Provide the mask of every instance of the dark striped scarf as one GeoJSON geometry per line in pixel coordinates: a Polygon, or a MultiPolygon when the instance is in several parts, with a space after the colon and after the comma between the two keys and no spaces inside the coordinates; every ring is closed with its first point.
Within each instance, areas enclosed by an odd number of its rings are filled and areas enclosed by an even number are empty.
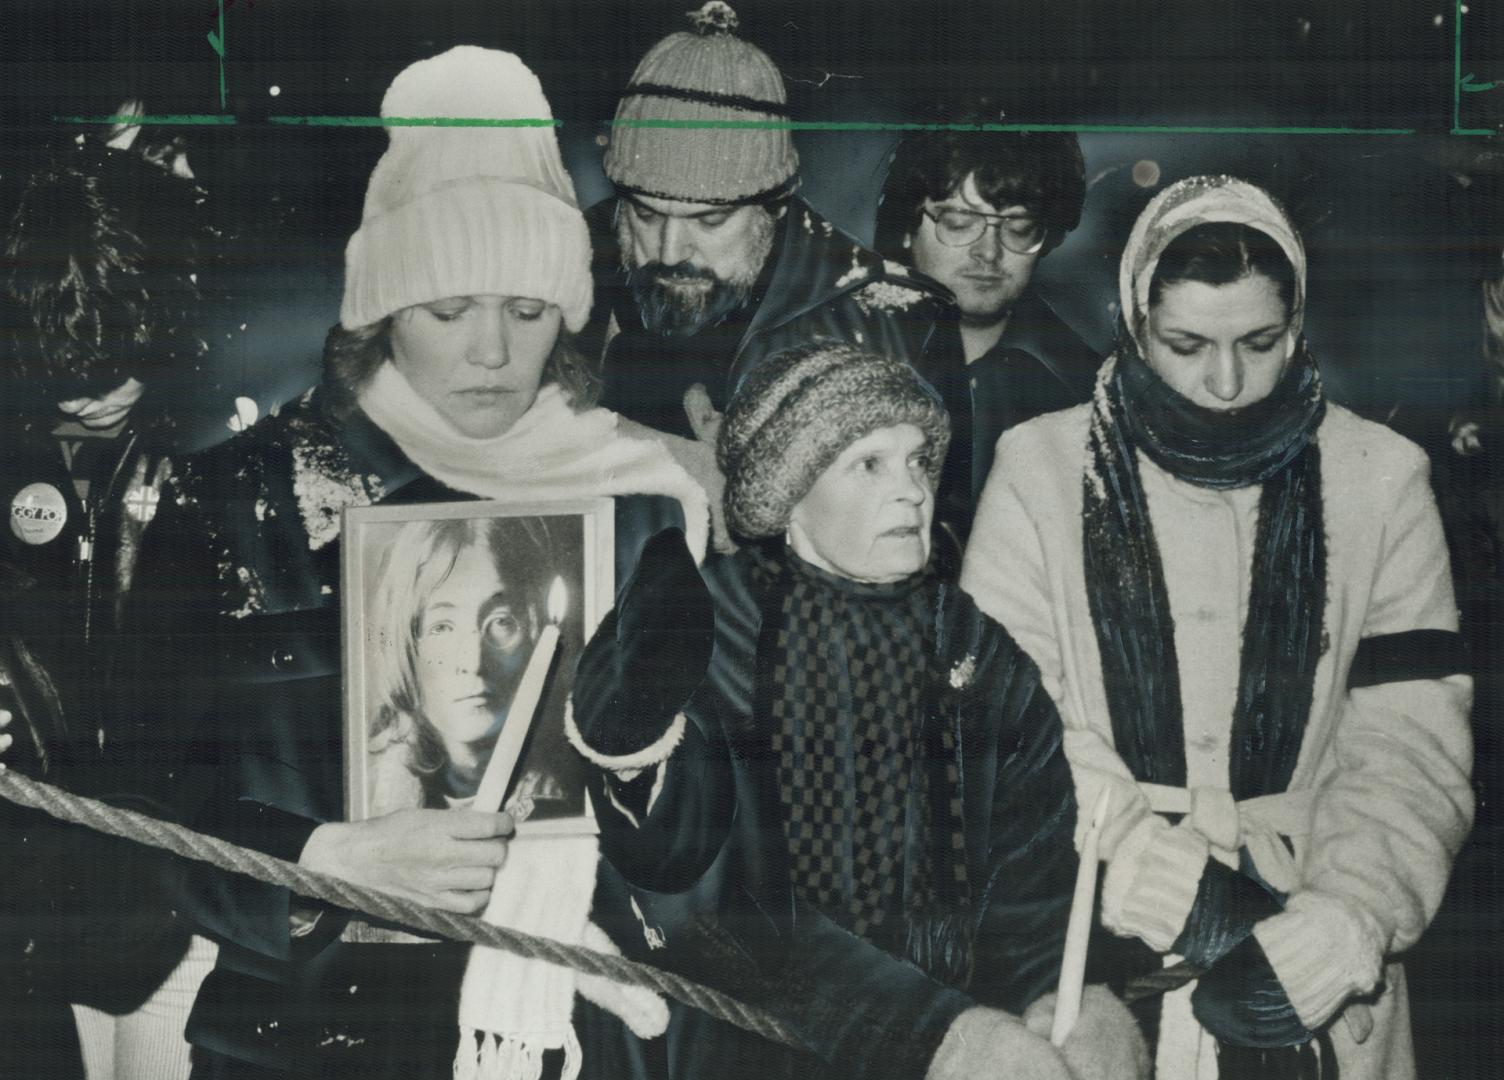
{"type": "MultiPolygon", "coordinates": [[[[1322,651],[1326,577],[1319,448],[1314,437],[1326,410],[1316,366],[1302,341],[1287,371],[1267,398],[1233,415],[1204,409],[1174,391],[1150,369],[1121,325],[1114,357],[1101,373],[1094,398],[1084,482],[1084,556],[1086,588],[1097,639],[1116,750],[1137,780],[1184,787],[1186,772],[1182,703],[1172,618],[1161,560],[1139,471],[1138,450],[1172,475],[1191,484],[1222,490],[1262,484],[1230,750],[1230,793],[1237,801],[1286,790],[1297,761],[1312,701],[1315,670],[1322,651]]],[[[1241,1078],[1318,1076],[1311,1046],[1263,1052],[1222,1045],[1222,1075],[1241,1078]]]]}

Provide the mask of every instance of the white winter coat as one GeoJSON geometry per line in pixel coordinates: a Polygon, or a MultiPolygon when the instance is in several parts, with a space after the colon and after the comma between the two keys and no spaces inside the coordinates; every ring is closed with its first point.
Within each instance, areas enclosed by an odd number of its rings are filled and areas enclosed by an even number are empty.
{"type": "MultiPolygon", "coordinates": [[[[1289,908],[1254,931],[1303,1020],[1345,1012],[1331,1030],[1344,1080],[1399,1080],[1415,1074],[1402,969],[1392,959],[1416,942],[1439,906],[1452,864],[1471,822],[1470,678],[1461,675],[1348,689],[1349,669],[1361,638],[1418,629],[1456,630],[1457,616],[1444,541],[1421,450],[1388,430],[1331,403],[1318,431],[1327,555],[1326,648],[1316,670],[1310,719],[1287,796],[1279,806],[1247,809],[1228,823],[1228,754],[1260,488],[1213,491],[1178,480],[1140,453],[1138,463],[1162,561],[1175,632],[1183,706],[1188,786],[1208,813],[1189,815],[1182,830],[1147,815],[1148,801],[1115,751],[1097,644],[1083,574],[1082,495],[1090,405],[1045,416],[1004,434],[978,510],[961,582],[1038,663],[1067,728],[1066,743],[1082,808],[1092,807],[1104,785],[1112,789],[1114,856],[1143,858],[1146,834],[1190,838],[1199,820],[1225,843],[1214,854],[1260,839],[1259,818],[1292,840],[1295,851],[1289,908]],[[1370,1010],[1350,999],[1383,977],[1370,1010]],[[1135,819],[1155,824],[1131,831],[1135,819]]],[[[1122,911],[1123,875],[1108,871],[1104,922],[1126,926],[1164,952],[1175,939],[1193,900],[1209,837],[1197,833],[1194,843],[1155,844],[1152,865],[1137,871],[1157,880],[1138,911],[1122,911]]],[[[1216,1077],[1214,1040],[1193,1021],[1187,988],[1166,997],[1158,1074],[1170,1080],[1216,1077]]]]}

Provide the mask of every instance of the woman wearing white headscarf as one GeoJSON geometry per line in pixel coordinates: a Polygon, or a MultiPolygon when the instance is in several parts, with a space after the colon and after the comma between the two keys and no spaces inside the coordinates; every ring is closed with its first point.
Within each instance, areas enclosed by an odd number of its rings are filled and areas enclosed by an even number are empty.
{"type": "Polygon", "coordinates": [[[1285,214],[1262,189],[1228,177],[1195,177],[1167,188],[1141,214],[1122,259],[1120,337],[1089,405],[1043,417],[1005,435],[981,503],[961,582],[1037,661],[1061,712],[1081,806],[1111,791],[1102,920],[1111,930],[1142,942],[1145,967],[1183,956],[1207,974],[1163,999],[1157,1053],[1159,1076],[1177,1078],[1306,1076],[1413,1077],[1403,970],[1389,960],[1415,942],[1434,914],[1472,816],[1469,680],[1462,672],[1447,554],[1421,450],[1324,398],[1316,365],[1301,335],[1307,268],[1302,242],[1285,214]]]}

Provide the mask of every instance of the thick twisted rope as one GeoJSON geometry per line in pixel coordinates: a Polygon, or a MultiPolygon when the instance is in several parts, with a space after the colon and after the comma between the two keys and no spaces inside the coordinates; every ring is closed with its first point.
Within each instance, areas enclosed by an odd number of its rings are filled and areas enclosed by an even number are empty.
{"type": "Polygon", "coordinates": [[[379,919],[459,941],[483,945],[600,976],[624,984],[652,989],[770,1040],[797,1048],[804,1045],[777,1018],[719,992],[647,964],[487,923],[478,918],[441,911],[337,878],[150,816],[83,797],[0,767],[0,797],[45,812],[56,818],[234,872],[379,919]]]}
{"type": "MultiPolygon", "coordinates": [[[[777,1018],[715,990],[650,965],[488,923],[478,918],[442,911],[327,875],[151,816],[71,793],[0,766],[0,797],[44,812],[58,819],[247,876],[372,917],[459,941],[488,946],[631,985],[651,989],[775,1042],[794,1047],[804,1046],[777,1018]]],[[[1129,981],[1122,996],[1128,1004],[1184,985],[1201,974],[1200,969],[1183,962],[1129,981]]]]}

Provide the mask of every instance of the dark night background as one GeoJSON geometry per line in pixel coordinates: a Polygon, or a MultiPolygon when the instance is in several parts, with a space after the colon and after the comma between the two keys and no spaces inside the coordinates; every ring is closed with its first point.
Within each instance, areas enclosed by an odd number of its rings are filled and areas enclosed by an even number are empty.
{"type": "MultiPolygon", "coordinates": [[[[1455,0],[1030,0],[964,3],[957,0],[741,0],[741,34],[765,48],[784,71],[797,120],[928,121],[938,100],[985,93],[1004,122],[1184,126],[1409,128],[1415,135],[1082,134],[1091,184],[1082,227],[1040,266],[1045,293],[1096,345],[1110,340],[1118,254],[1135,215],[1161,185],[1196,172],[1233,172],[1265,184],[1282,197],[1303,227],[1312,263],[1307,331],[1332,396],[1422,442],[1446,474],[1447,420],[1482,394],[1480,281],[1500,273],[1504,220],[1504,2],[1471,0],[1463,20],[1461,72],[1498,89],[1460,94],[1460,127],[1496,134],[1453,135],[1455,0]]],[[[681,27],[692,0],[469,2],[226,0],[228,127],[178,128],[217,221],[235,238],[207,320],[214,376],[179,388],[196,445],[226,436],[233,396],[250,396],[264,412],[314,382],[324,333],[337,316],[344,242],[358,224],[366,179],[386,140],[380,129],[286,127],[265,122],[273,115],[374,115],[389,80],[408,63],[464,42],[512,49],[539,74],[559,119],[563,150],[585,205],[608,193],[598,165],[616,98],[646,48],[681,27]]],[[[53,117],[110,114],[126,97],[141,96],[150,114],[220,113],[218,62],[204,35],[218,23],[215,0],[153,2],[2,0],[0,19],[0,209],[31,145],[82,131],[53,117]]],[[[1479,715],[1481,820],[1442,917],[1409,962],[1421,1077],[1504,1076],[1498,859],[1496,715],[1479,715]]],[[[848,230],[867,238],[892,134],[801,132],[805,196],[848,230]]]]}

